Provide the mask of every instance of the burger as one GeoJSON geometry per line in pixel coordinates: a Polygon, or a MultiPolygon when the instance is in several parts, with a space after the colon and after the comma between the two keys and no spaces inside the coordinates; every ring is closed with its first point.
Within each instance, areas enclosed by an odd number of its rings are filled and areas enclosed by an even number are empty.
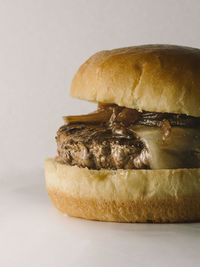
{"type": "Polygon", "coordinates": [[[46,159],[45,166],[46,187],[51,200],[60,211],[71,216],[93,220],[123,222],[183,222],[200,221],[200,49],[170,45],[143,45],[98,52],[87,60],[78,70],[72,82],[70,96],[97,103],[97,110],[92,113],[85,115],[64,117],[65,124],[58,130],[56,139],[58,154],[55,158],[46,159]]]}

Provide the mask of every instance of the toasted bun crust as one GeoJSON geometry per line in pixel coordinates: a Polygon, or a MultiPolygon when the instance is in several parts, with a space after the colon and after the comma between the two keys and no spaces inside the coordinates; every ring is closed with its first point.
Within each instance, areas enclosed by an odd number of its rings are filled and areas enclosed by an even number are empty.
{"type": "Polygon", "coordinates": [[[54,159],[47,159],[45,162],[45,173],[47,190],[52,201],[59,210],[71,216],[94,220],[124,222],[181,222],[200,221],[200,169],[153,170],[108,170],[104,169],[100,170],[91,170],[74,166],[69,166],[58,162],[54,159]]]}
{"type": "Polygon", "coordinates": [[[79,69],[72,82],[71,89],[71,96],[82,99],[95,102],[112,103],[131,108],[155,112],[179,113],[200,117],[200,49],[169,45],[144,45],[139,46],[116,49],[108,51],[102,51],[89,58],[79,69]]]}

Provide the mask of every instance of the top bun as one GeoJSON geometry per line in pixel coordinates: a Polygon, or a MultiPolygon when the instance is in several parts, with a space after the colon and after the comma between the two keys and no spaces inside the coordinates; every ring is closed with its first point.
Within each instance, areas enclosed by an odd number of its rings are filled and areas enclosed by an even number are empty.
{"type": "Polygon", "coordinates": [[[94,102],[110,103],[114,103],[118,105],[145,111],[174,113],[185,114],[193,116],[200,117],[200,49],[170,45],[143,45],[98,52],[88,59],[79,69],[72,82],[71,89],[71,96],[82,99],[94,102]]]}

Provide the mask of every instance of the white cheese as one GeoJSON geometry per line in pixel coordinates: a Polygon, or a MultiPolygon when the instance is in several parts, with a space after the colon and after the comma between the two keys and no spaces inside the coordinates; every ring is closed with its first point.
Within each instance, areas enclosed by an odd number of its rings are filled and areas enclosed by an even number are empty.
{"type": "Polygon", "coordinates": [[[166,169],[189,168],[196,168],[200,167],[200,129],[195,129],[176,127],[172,127],[170,136],[165,140],[163,140],[163,134],[162,130],[158,127],[140,126],[134,126],[132,129],[141,139],[147,147],[148,157],[149,164],[151,169],[166,169]]]}

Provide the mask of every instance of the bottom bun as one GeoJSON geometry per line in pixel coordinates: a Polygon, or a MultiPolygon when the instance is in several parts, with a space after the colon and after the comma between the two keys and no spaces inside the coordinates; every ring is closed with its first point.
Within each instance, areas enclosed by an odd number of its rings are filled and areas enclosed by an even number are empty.
{"type": "Polygon", "coordinates": [[[189,222],[200,221],[200,169],[180,169],[146,170],[109,170],[105,169],[97,170],[90,170],[87,168],[81,168],[60,163],[54,159],[47,159],[45,162],[45,171],[47,191],[53,204],[61,211],[71,216],[94,220],[122,222],[189,222]]]}

